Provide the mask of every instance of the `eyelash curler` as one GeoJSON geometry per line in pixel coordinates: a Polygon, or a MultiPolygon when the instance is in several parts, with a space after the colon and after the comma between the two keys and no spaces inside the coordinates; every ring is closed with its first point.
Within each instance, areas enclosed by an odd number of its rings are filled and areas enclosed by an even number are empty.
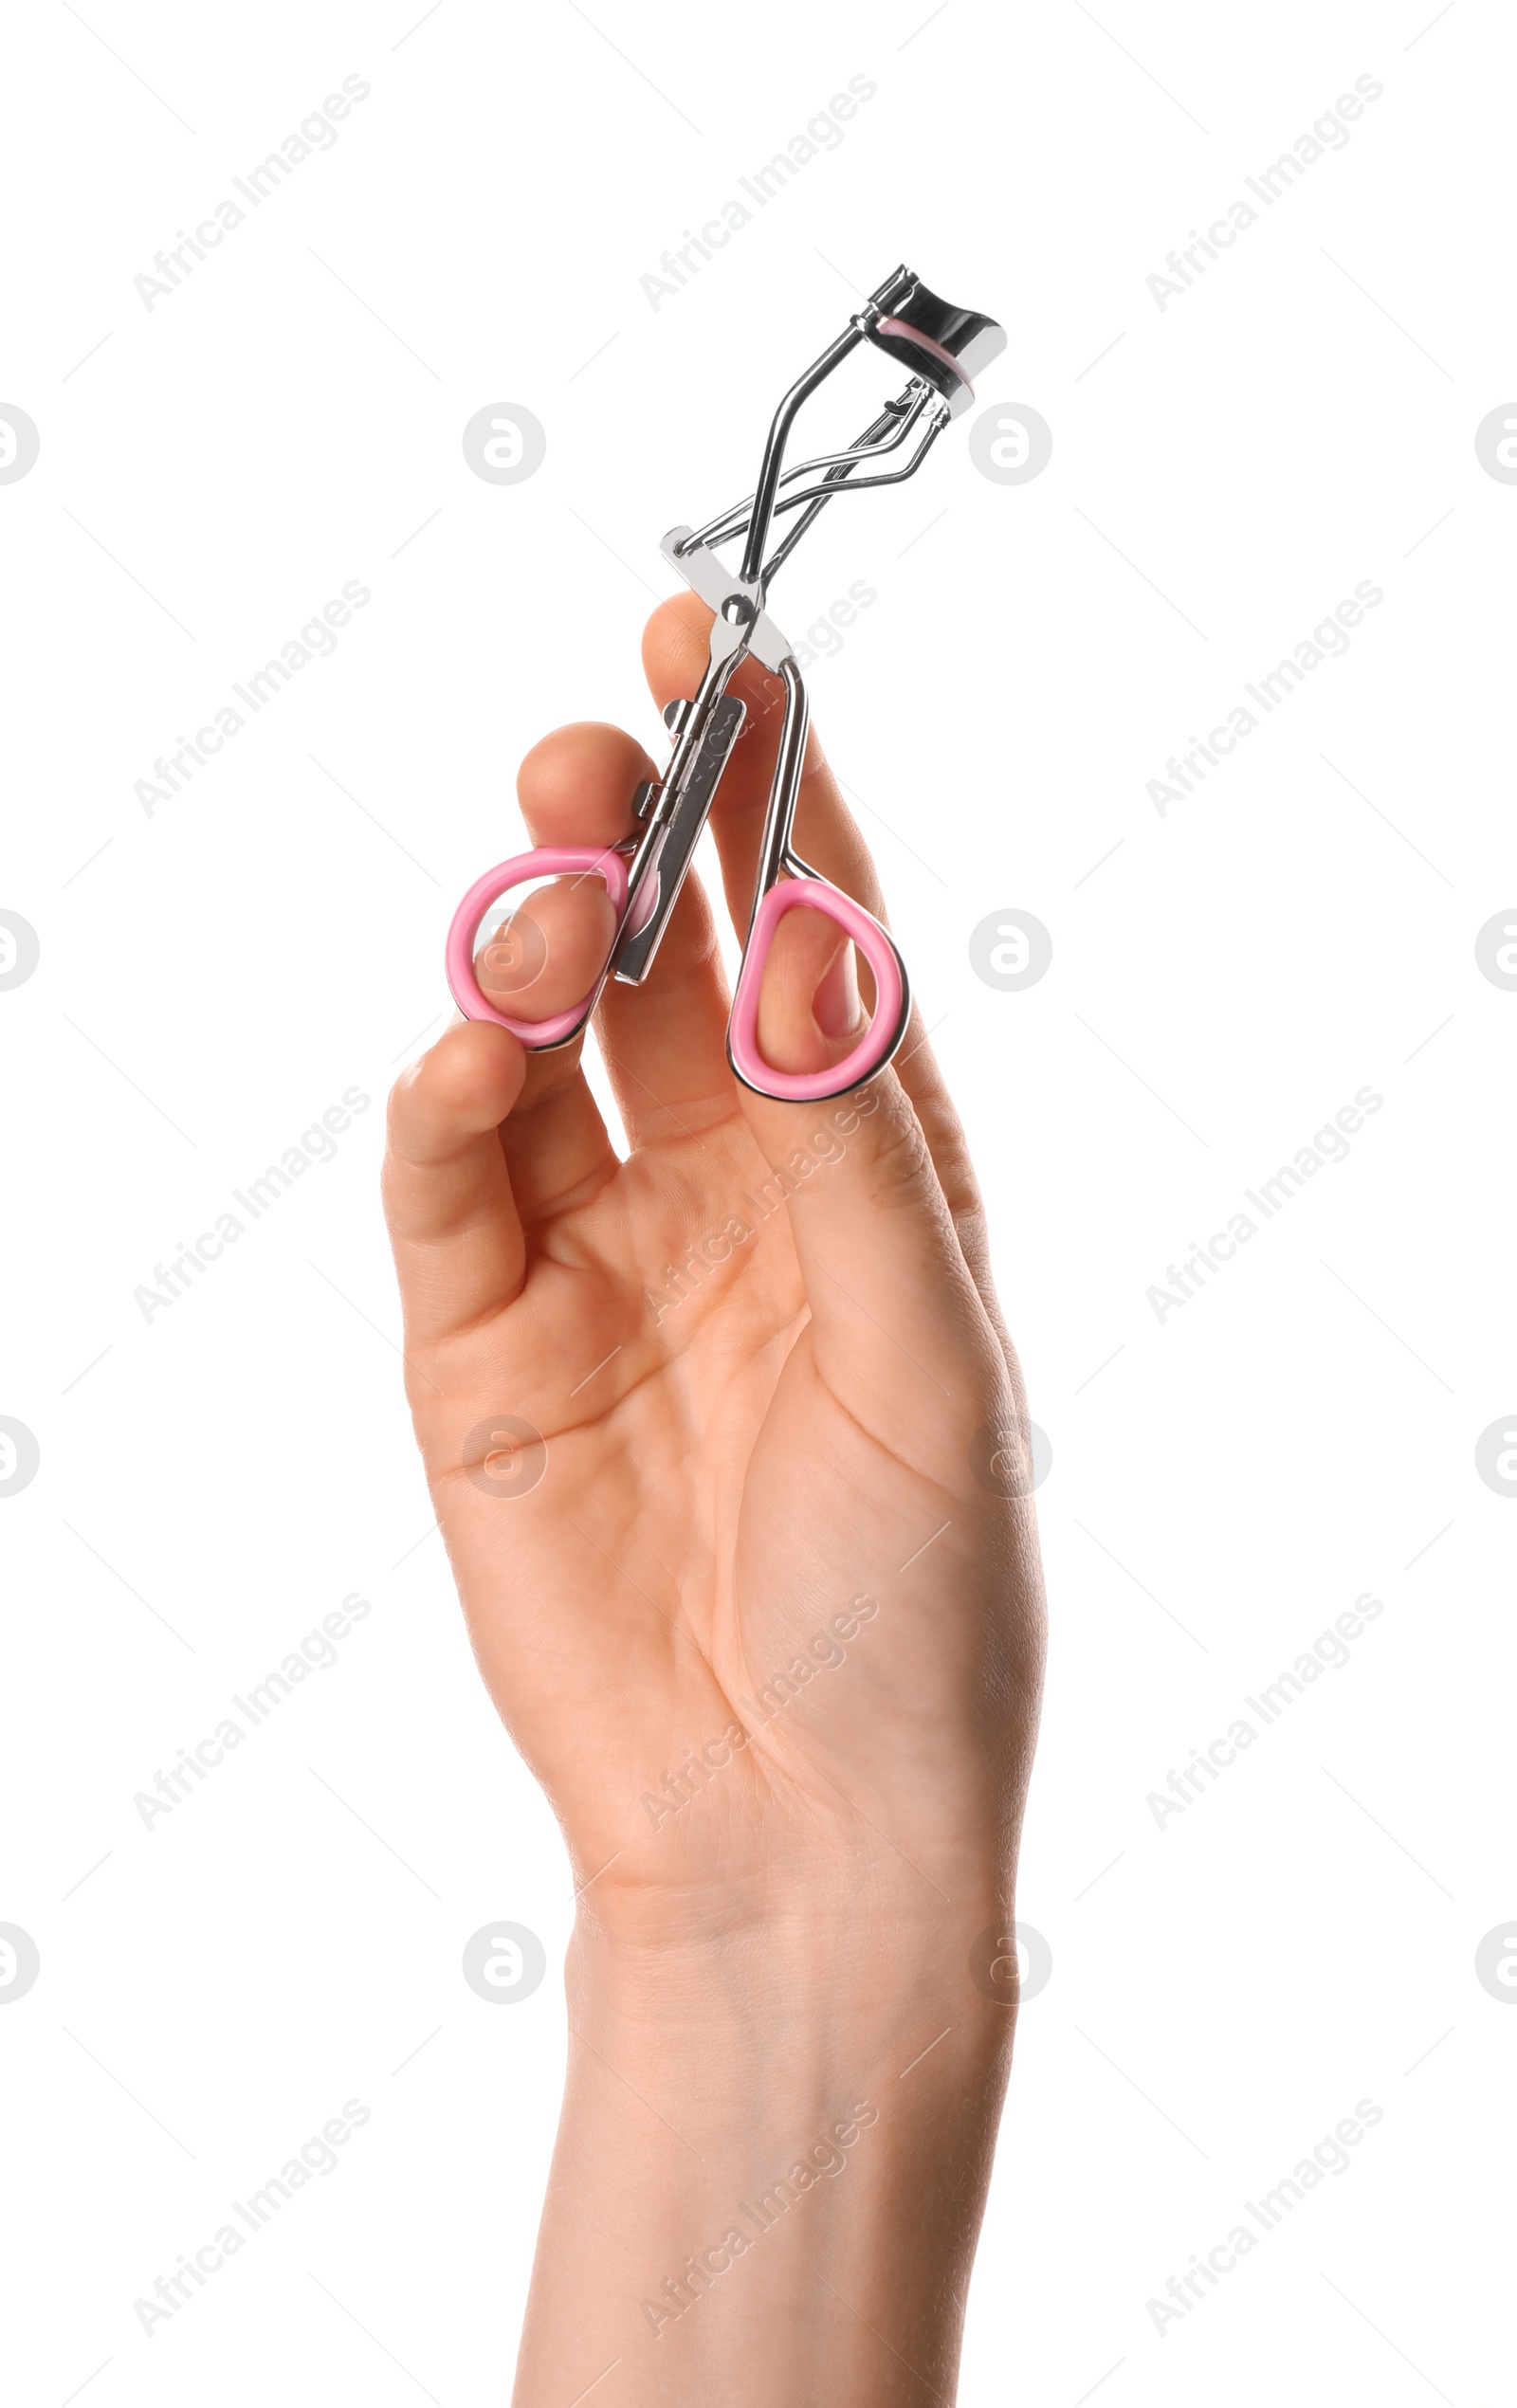
{"type": "Polygon", "coordinates": [[[567,1047],[587,1026],[608,978],[637,985],[647,977],[745,717],[745,704],[725,690],[740,663],[750,654],[785,685],[784,713],[767,808],[755,894],[728,1026],[726,1052],[735,1076],[753,1091],[780,1101],[818,1101],[846,1093],[890,1062],[904,1036],[909,1011],[908,974],[891,937],[872,916],[799,859],[791,842],[809,723],[809,699],[791,647],[765,607],[772,579],[825,507],[839,496],[903,482],[916,471],[945,427],[973,402],[973,378],[1005,348],[1007,337],[996,320],[942,301],[904,265],[883,283],[783,398],[771,426],[755,492],[698,531],[682,524],[663,538],[662,554],[714,613],[707,665],[694,699],[670,702],[664,714],[674,748],[662,778],[643,784],[633,800],[639,830],[613,848],[540,848],[501,863],[477,881],[457,907],[447,943],[447,975],[454,1000],[466,1018],[503,1024],[534,1051],[567,1047]],[[571,1009],[534,1023],[512,1017],[486,1001],[474,976],[473,950],[482,921],[502,894],[535,878],[570,873],[598,875],[611,894],[617,927],[606,963],[591,993],[571,1009]],[[847,1058],[822,1073],[789,1074],[765,1064],[757,1047],[759,987],[774,931],[786,910],[810,907],[831,918],[852,939],[873,976],[876,1002],[868,1029],[847,1058]],[[802,405],[865,339],[911,372],[905,388],[847,449],[783,466],[793,424],[802,405]],[[713,547],[743,537],[740,565],[731,572],[713,547]],[[792,513],[795,521],[765,558],[776,519],[792,513]],[[914,447],[900,467],[875,468],[915,436],[914,447]]]}

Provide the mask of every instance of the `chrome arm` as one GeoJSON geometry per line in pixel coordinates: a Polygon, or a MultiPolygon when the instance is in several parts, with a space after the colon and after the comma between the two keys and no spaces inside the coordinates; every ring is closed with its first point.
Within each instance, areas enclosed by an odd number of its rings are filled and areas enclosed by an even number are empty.
{"type": "Polygon", "coordinates": [[[820,498],[830,500],[841,494],[858,492],[905,481],[913,475],[948,422],[945,408],[936,416],[923,433],[915,451],[903,467],[884,474],[844,481],[837,472],[818,484],[782,498],[776,506],[776,516],[820,498]]]}
{"type": "MultiPolygon", "coordinates": [[[[852,471],[866,461],[896,449],[922,413],[931,396],[923,392],[912,402],[895,434],[883,443],[871,441],[885,421],[877,420],[847,453],[820,458],[788,473],[798,477],[825,465],[828,471],[820,483],[779,497],[774,503],[771,519],[800,508],[804,514],[763,565],[757,584],[766,593],[769,584],[828,502],[843,491],[864,491],[905,481],[916,473],[935,441],[951,420],[948,407],[941,398],[908,462],[899,469],[876,476],[855,477],[852,471]]],[[[693,540],[709,545],[726,540],[750,527],[753,521],[740,516],[741,504],[693,540]]]]}
{"type": "MultiPolygon", "coordinates": [[[[846,465],[850,470],[865,459],[884,456],[899,447],[931,396],[931,389],[914,379],[898,400],[892,402],[847,451],[819,455],[784,471],[779,481],[782,487],[804,476],[846,465]],[[892,426],[895,430],[877,443],[874,438],[892,426]]],[[[746,531],[755,497],[752,493],[738,503],[729,506],[691,538],[690,542],[711,545],[746,531]]]]}
{"type": "MultiPolygon", "coordinates": [[[[854,465],[901,441],[919,412],[913,408],[890,444],[875,447],[872,439],[900,406],[893,402],[860,438],[850,454],[846,454],[828,472],[823,483],[830,487],[850,479],[854,465]]],[[[766,586],[826,505],[831,494],[815,499],[795,521],[786,537],[776,548],[765,564],[763,577],[766,586]]]]}
{"type": "Polygon", "coordinates": [[[795,419],[804,402],[881,319],[905,300],[918,281],[905,265],[874,292],[840,337],[824,352],[784,397],[772,423],[757,487],[740,575],[750,586],[758,581],[779,483],[784,451],[795,419]]]}
{"type": "MultiPolygon", "coordinates": [[[[771,520],[810,503],[820,505],[841,494],[865,491],[905,481],[914,474],[949,421],[946,406],[941,404],[906,464],[899,469],[873,476],[853,478],[846,465],[832,470],[821,483],[780,497],[772,507],[771,520]]],[[[797,527],[758,576],[758,587],[761,592],[779,561],[789,555],[804,527],[797,527]]],[[[720,527],[711,541],[721,541],[740,531],[736,527],[720,527]]],[[[815,511],[809,513],[803,524],[810,525],[815,511]]],[[[861,461],[869,455],[862,450],[858,456],[861,461]]]]}
{"type": "Polygon", "coordinates": [[[742,579],[752,584],[758,579],[778,486],[783,452],[796,413],[811,394],[863,338],[861,331],[852,324],[836,339],[785,395],[772,425],[748,524],[748,535],[740,573],[742,579]]]}
{"type": "Polygon", "coordinates": [[[789,859],[794,822],[802,775],[809,721],[809,701],[799,670],[793,657],[786,660],[779,671],[785,686],[785,710],[772,779],[748,926],[750,931],[762,898],[782,873],[789,859]]]}

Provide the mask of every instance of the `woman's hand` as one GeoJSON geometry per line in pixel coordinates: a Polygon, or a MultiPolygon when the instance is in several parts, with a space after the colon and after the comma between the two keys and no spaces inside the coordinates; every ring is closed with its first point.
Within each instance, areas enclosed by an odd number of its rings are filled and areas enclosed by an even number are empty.
{"type": "MultiPolygon", "coordinates": [[[[534,1056],[499,1025],[457,1024],[395,1087],[385,1193],[406,1312],[408,1395],[482,1673],[564,1828],[580,1904],[567,1975],[576,2043],[519,2374],[518,2400],[564,2408],[594,2381],[597,2408],[662,2399],[859,2402],[951,2397],[962,2305],[1005,2072],[1011,2016],[970,1974],[976,1944],[1005,1931],[1040,1680],[1041,1604],[1021,1386],[991,1287],[983,1224],[960,1127],[915,1019],[896,1067],[834,1104],[781,1104],[740,1088],[724,1058],[727,996],[706,898],[688,881],[645,987],[608,986],[595,1021],[631,1150],[619,1159],[573,1051],[534,1056]]],[[[782,921],[765,978],[758,1041],[776,1067],[809,1071],[843,1059],[863,1023],[851,947],[813,913],[782,921]]],[[[477,970],[500,1008],[529,1021],[568,1007],[593,985],[612,932],[611,903],[594,877],[540,890],[477,970]]],[[[549,736],[522,763],[519,793],[534,843],[610,846],[631,831],[632,793],[655,770],[630,736],[584,724],[549,736]]],[[[746,926],[777,722],[777,686],[749,663],[735,683],[751,714],[712,814],[729,910],[746,926]]],[[[805,857],[880,916],[873,869],[813,739],[796,826],[805,857]]],[[[644,657],[657,703],[696,690],[710,615],[685,596],[650,621],[644,657]]]]}

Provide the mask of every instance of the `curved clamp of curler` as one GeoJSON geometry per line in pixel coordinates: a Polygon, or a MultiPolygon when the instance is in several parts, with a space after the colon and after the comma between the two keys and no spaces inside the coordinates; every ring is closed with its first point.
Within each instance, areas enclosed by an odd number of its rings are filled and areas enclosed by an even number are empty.
{"type": "Polygon", "coordinates": [[[808,698],[791,647],[765,607],[770,581],[823,509],[840,495],[901,482],[914,474],[940,435],[973,401],[973,377],[1006,346],[996,321],[941,301],[905,265],[886,280],[784,397],[772,422],[755,491],[702,530],[680,525],[663,539],[663,553],[713,612],[707,665],[695,696],[666,710],[675,747],[663,777],[641,788],[633,807],[642,830],[617,847],[539,848],[503,861],[472,886],[454,914],[446,949],[448,985],[463,1014],[505,1026],[534,1050],[555,1049],[578,1040],[610,977],[633,985],[647,978],[744,717],[744,705],[725,689],[748,653],[786,684],[785,715],[771,790],[756,890],[728,1030],[728,1058],[737,1078],[753,1091],[782,1101],[812,1101],[845,1093],[888,1063],[901,1045],[910,1007],[905,963],[887,932],[862,906],[810,868],[791,847],[809,717],[808,698]],[[612,900],[617,924],[607,959],[591,992],[575,1006],[535,1023],[505,1013],[484,996],[472,956],[483,918],[503,894],[535,878],[565,874],[600,876],[612,900]],[[844,930],[863,958],[875,991],[871,1023],[848,1056],[828,1072],[784,1073],[762,1061],[758,1037],[759,986],[776,928],[786,911],[803,907],[820,911],[844,930]],[[786,470],[784,457],[795,416],[819,385],[865,340],[912,371],[908,382],[846,451],[830,451],[786,470]],[[745,539],[740,568],[730,571],[711,547],[740,536],[745,539]],[[917,440],[899,469],[855,474],[902,447],[914,432],[917,440]],[[794,512],[787,533],[765,558],[775,518],[794,512]]]}

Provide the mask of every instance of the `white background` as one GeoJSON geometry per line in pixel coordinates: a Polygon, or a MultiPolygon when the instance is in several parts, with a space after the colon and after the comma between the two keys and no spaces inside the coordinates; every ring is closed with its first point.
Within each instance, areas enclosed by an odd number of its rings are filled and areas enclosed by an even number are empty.
{"type": "MultiPolygon", "coordinates": [[[[3,2012],[8,2394],[20,2403],[504,2398],[560,2086],[569,1876],[555,1826],[478,1688],[407,1427],[375,1182],[385,1086],[442,1025],[441,939],[456,895],[519,842],[514,764],[556,722],[615,717],[655,743],[636,640],[666,578],[657,538],[743,491],[777,394],[899,260],[1011,329],[978,402],[1031,405],[1054,429],[1051,465],[1024,486],[981,477],[956,426],[910,486],[830,512],[775,594],[793,637],[860,576],[880,597],[812,677],[817,721],[878,848],[894,921],[987,1181],[1000,1281],[1053,1466],[1039,1496],[1052,1613],[1050,1683],[1020,1888],[1054,1970],[1028,2005],[971,2304],[961,2398],[973,2407],[1352,2399],[1477,2408],[1506,2394],[1510,2011],[1474,1978],[1479,1940],[1511,1913],[1511,1505],[1476,1475],[1476,1438],[1513,1406],[1509,1099],[1516,999],[1476,968],[1475,931],[1517,898],[1508,738],[1516,494],[1476,461],[1475,425],[1517,390],[1510,316],[1512,22],[1491,0],[1309,7],[850,5],[743,16],[688,5],[499,11],[470,0],[242,11],[45,0],[11,26],[3,114],[9,312],[1,392],[41,429],[38,465],[0,492],[9,837],[0,901],[39,931],[40,969],[3,995],[9,1291],[0,1408],[37,1434],[41,1471],[3,1502],[6,1845],[0,1907],[41,1949],[38,1983],[3,2012]],[[132,2307],[352,2097],[372,2118],[320,2179],[149,2340],[132,2307]],[[133,787],[351,579],[373,594],[339,642],[151,817],[133,787]],[[132,1799],[353,1590],[373,1611],[279,1711],[151,1832],[132,1799]],[[146,1323],[133,1291],[352,1086],[373,1106],[188,1295],[146,1323]],[[1204,784],[1161,817],[1144,787],[1364,579],[1384,602],[1204,784]],[[132,283],[352,73],[373,90],[320,152],[151,312],[132,283]],[[1383,1107],[1200,1294],[1160,1323],[1145,1292],[1366,1085],[1383,1107]],[[1384,1613],[1205,1796],[1160,1828],[1145,1800],[1366,1590],[1384,1613]],[[1364,74],[1384,95],[1194,287],[1160,310],[1145,282],[1364,74]],[[1383,2120],[1258,2249],[1161,2335],[1146,2306],[1364,2098],[1383,2120]],[[878,87],[831,147],[656,311],[639,282],[858,74],[878,87]],[[498,1915],[542,1935],[549,1979],[508,2011],[465,1986],[463,1943],[498,1915]],[[508,488],[469,473],[460,431],[489,402],[524,405],[548,431],[543,467],[508,488]],[[1001,907],[1045,921],[1052,968],[1020,994],[975,977],[968,933],[1001,907]]],[[[865,357],[815,423],[846,438],[898,383],[865,357]]]]}

